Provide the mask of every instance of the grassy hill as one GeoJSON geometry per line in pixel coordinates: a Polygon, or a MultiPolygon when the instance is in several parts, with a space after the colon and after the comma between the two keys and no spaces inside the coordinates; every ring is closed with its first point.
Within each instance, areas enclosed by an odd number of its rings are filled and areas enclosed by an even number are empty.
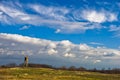
{"type": "Polygon", "coordinates": [[[61,70],[57,70],[45,68],[0,68],[0,80],[120,80],[120,74],[106,74],[94,72],[77,71],[71,71],[61,70]]]}

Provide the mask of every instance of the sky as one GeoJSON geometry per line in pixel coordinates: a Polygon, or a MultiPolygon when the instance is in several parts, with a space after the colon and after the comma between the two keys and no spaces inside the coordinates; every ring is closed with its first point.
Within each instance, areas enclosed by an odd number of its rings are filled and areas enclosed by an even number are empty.
{"type": "Polygon", "coordinates": [[[74,65],[74,66],[78,67],[82,66],[88,68],[95,68],[93,67],[100,68],[120,68],[119,60],[120,60],[120,21],[119,23],[120,17],[120,1],[118,0],[0,0],[0,64],[15,63],[22,63],[25,55],[29,55],[29,62],[32,63],[36,63],[49,64],[55,66],[70,66],[74,65]]]}

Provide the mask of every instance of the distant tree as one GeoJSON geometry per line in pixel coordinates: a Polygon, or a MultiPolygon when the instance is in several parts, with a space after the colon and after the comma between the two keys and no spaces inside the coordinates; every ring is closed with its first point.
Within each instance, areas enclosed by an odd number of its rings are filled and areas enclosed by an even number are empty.
{"type": "Polygon", "coordinates": [[[18,67],[24,67],[24,63],[22,63],[18,65],[20,66],[18,67]]]}
{"type": "Polygon", "coordinates": [[[114,73],[116,74],[119,73],[120,73],[120,69],[119,68],[115,68],[111,70],[113,74],[114,73]]]}
{"type": "Polygon", "coordinates": [[[16,67],[18,65],[15,63],[10,63],[5,65],[7,67],[16,67]]]}
{"type": "Polygon", "coordinates": [[[101,71],[102,73],[106,73],[106,72],[105,68],[102,68],[101,71]]]}
{"type": "Polygon", "coordinates": [[[95,68],[91,71],[96,72],[97,72],[97,69],[95,68]]]}
{"type": "Polygon", "coordinates": [[[110,74],[111,72],[111,68],[108,68],[105,72],[110,74]]]}
{"type": "Polygon", "coordinates": [[[82,67],[80,67],[76,70],[82,71],[86,71],[86,68],[82,67]]]}
{"type": "Polygon", "coordinates": [[[62,66],[58,69],[64,70],[67,70],[66,66],[62,66]]]}
{"type": "Polygon", "coordinates": [[[0,67],[3,68],[7,67],[5,65],[1,65],[0,67]]]}
{"type": "Polygon", "coordinates": [[[78,69],[74,66],[71,66],[70,65],[69,70],[74,71],[78,69]]]}
{"type": "Polygon", "coordinates": [[[109,70],[111,70],[110,66],[108,69],[109,70]]]}
{"type": "Polygon", "coordinates": [[[29,62],[28,67],[32,67],[43,68],[54,68],[50,65],[44,64],[40,64],[30,63],[29,62]]]}

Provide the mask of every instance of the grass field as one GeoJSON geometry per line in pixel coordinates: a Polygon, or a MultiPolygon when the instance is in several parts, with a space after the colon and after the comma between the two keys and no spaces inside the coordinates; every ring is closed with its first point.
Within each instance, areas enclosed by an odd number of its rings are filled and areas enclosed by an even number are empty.
{"type": "Polygon", "coordinates": [[[75,71],[71,71],[57,70],[42,68],[1,68],[0,71],[0,80],[120,80],[120,74],[104,74],[95,72],[91,72],[75,71]]]}

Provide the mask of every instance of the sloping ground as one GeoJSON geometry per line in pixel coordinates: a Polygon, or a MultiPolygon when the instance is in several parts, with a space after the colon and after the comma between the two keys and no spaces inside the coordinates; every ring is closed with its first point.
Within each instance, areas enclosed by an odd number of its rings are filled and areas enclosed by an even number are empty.
{"type": "Polygon", "coordinates": [[[2,69],[1,67],[0,72],[0,80],[120,80],[120,74],[104,74],[100,73],[88,72],[72,71],[57,70],[42,68],[10,68],[2,69]]]}

